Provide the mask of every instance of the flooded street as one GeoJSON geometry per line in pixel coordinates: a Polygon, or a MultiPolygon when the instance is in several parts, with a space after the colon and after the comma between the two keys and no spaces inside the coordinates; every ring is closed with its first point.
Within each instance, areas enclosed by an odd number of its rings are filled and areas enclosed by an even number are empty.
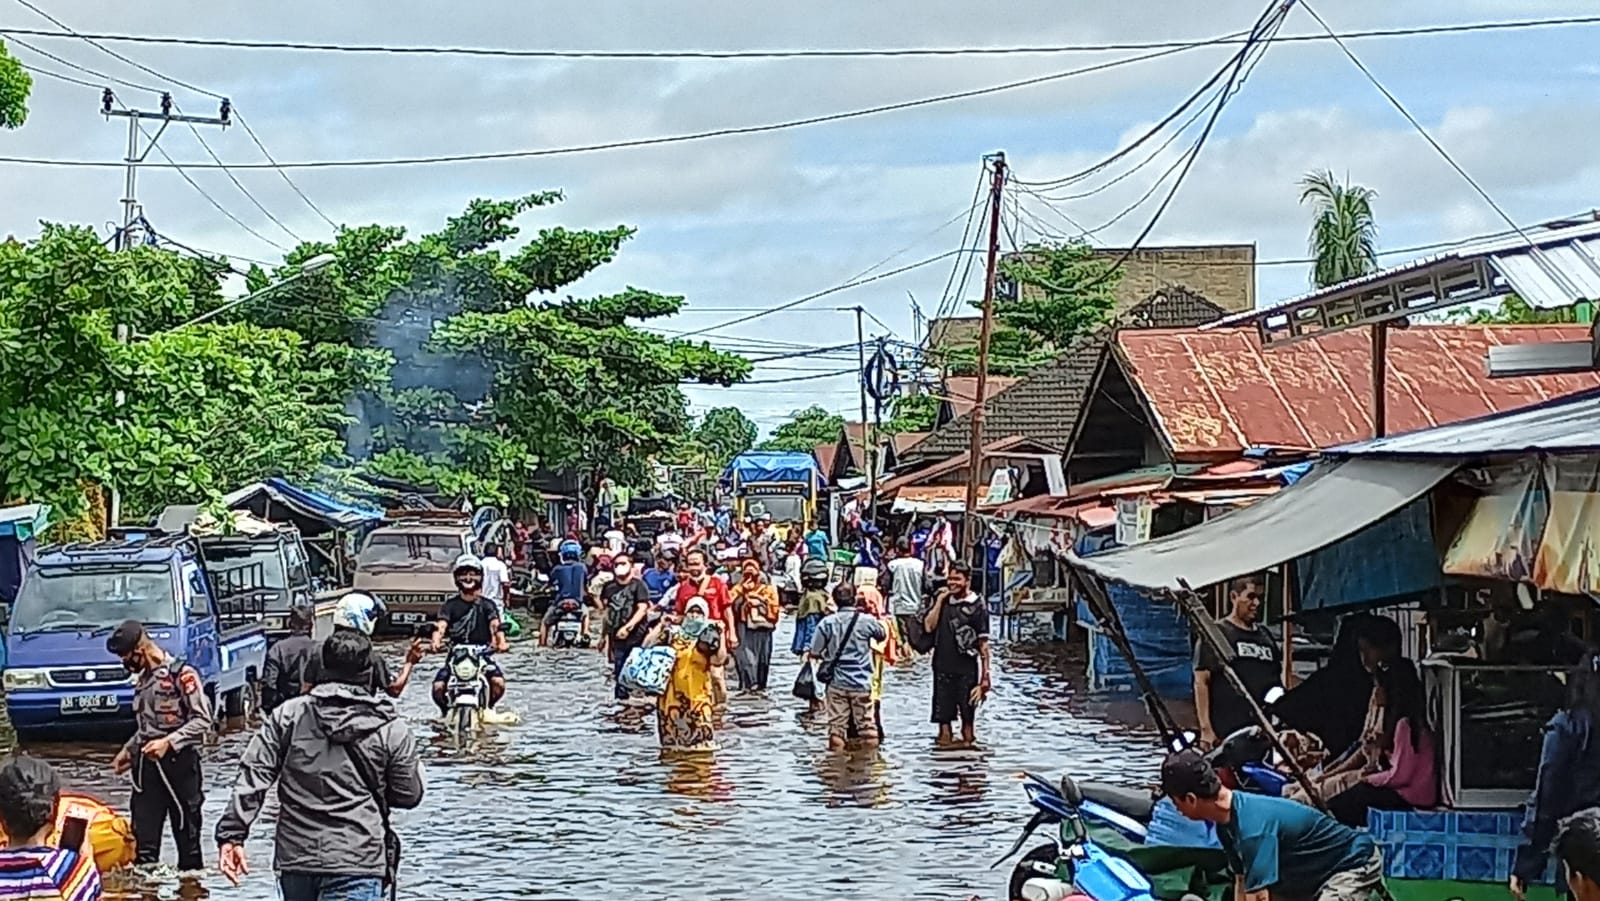
{"type": "MultiPolygon", "coordinates": [[[[653,714],[616,710],[601,657],[595,652],[542,650],[520,643],[502,660],[511,685],[502,707],[518,713],[521,724],[494,728],[465,755],[436,736],[426,685],[438,658],[419,669],[400,705],[422,739],[428,792],[422,807],[395,817],[405,848],[398,897],[415,899],[782,898],[1001,898],[1008,869],[988,870],[1029,816],[1017,778],[1022,770],[1126,781],[1148,778],[1159,761],[1152,731],[1110,722],[1103,707],[1085,706],[1074,694],[1084,666],[1049,644],[996,645],[995,693],[979,714],[979,750],[935,751],[929,722],[929,661],[893,669],[886,677],[883,717],[888,739],[877,755],[828,755],[823,727],[800,715],[804,705],[787,694],[798,667],[788,650],[790,622],[779,631],[771,700],[734,697],[714,755],[664,756],[657,747],[653,714]]],[[[31,749],[58,764],[69,786],[88,789],[125,809],[127,790],[110,776],[111,746],[84,749],[42,746],[31,749]]],[[[215,897],[247,901],[274,898],[271,804],[247,846],[254,873],[236,890],[213,872],[203,882],[215,897]]],[[[247,732],[234,729],[207,758],[206,848],[207,863],[216,864],[212,832],[228,795],[247,732]]],[[[170,882],[132,889],[120,897],[199,897],[201,887],[170,882]]],[[[1135,705],[1124,703],[1115,712],[1125,717],[1135,705]]]]}

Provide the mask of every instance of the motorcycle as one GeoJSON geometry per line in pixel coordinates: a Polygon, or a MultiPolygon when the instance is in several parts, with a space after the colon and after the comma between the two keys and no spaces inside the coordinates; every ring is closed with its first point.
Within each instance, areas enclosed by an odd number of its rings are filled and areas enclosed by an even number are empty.
{"type": "Polygon", "coordinates": [[[487,672],[489,650],[488,646],[457,644],[450,650],[447,662],[448,676],[446,687],[447,708],[445,722],[458,741],[465,742],[484,725],[484,715],[489,706],[490,688],[487,672]]]}
{"type": "Polygon", "coordinates": [[[580,601],[571,598],[560,601],[557,605],[558,616],[551,628],[551,645],[556,648],[564,648],[583,647],[588,641],[582,630],[583,611],[580,601]]]}
{"type": "MultiPolygon", "coordinates": [[[[1087,803],[1082,791],[1070,776],[1063,776],[1056,786],[1040,776],[1027,773],[1023,788],[1036,811],[1008,852],[992,866],[997,866],[1014,856],[1036,829],[1050,823],[1058,826],[1057,840],[1030,849],[1013,868],[1006,897],[1011,901],[1155,901],[1151,882],[1129,862],[1108,852],[1089,837],[1079,810],[1087,803]]],[[[1193,895],[1186,895],[1183,901],[1201,901],[1193,895]]]]}

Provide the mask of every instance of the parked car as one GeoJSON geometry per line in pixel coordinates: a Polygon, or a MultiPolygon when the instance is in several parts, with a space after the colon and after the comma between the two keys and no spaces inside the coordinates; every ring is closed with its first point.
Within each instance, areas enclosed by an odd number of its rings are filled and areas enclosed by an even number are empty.
{"type": "Polygon", "coordinates": [[[357,556],[354,589],[381,598],[388,612],[376,628],[383,634],[412,634],[416,626],[434,617],[445,600],[458,593],[453,578],[453,562],[462,554],[480,552],[467,516],[450,510],[400,510],[385,524],[369,534],[357,556]]]}

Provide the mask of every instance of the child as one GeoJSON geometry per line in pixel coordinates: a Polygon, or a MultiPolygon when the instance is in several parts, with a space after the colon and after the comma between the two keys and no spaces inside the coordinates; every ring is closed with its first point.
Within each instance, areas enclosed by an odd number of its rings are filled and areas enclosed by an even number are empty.
{"type": "Polygon", "coordinates": [[[871,685],[871,702],[880,746],[884,738],[884,730],[881,715],[881,699],[885,666],[897,663],[900,638],[894,616],[888,615],[882,594],[875,585],[865,584],[855,589],[860,608],[865,612],[878,618],[888,632],[885,640],[872,642],[873,670],[871,685]]]}

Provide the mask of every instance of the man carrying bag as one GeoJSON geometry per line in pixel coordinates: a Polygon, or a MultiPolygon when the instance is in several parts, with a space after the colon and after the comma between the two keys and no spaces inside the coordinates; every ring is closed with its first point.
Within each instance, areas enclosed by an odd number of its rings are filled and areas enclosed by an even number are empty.
{"type": "Polygon", "coordinates": [[[390,810],[416,808],[423,798],[423,780],[415,741],[408,726],[399,719],[390,699],[366,690],[371,641],[364,633],[337,629],[322,645],[323,682],[306,695],[288,700],[268,716],[244,753],[230,803],[216,830],[221,873],[236,884],[249,870],[242,846],[270,788],[277,785],[279,801],[275,840],[275,864],[283,901],[373,901],[394,896],[400,848],[389,818],[390,810]]]}
{"type": "Polygon", "coordinates": [[[854,721],[863,748],[876,747],[879,738],[871,698],[872,671],[872,642],[886,640],[888,632],[876,616],[863,616],[853,589],[847,588],[835,594],[839,610],[819,622],[811,645],[810,658],[824,662],[816,668],[815,679],[827,686],[824,703],[828,726],[830,750],[844,750],[851,725],[854,721]]]}

